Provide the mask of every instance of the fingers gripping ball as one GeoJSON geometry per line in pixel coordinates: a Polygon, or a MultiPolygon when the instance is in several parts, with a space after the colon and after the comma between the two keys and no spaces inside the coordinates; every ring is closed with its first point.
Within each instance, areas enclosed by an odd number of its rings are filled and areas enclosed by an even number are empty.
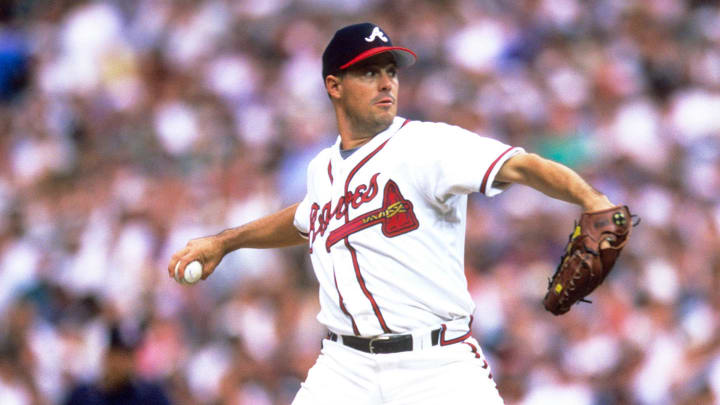
{"type": "Polygon", "coordinates": [[[557,316],[568,312],[573,304],[579,301],[586,301],[585,297],[601,284],[612,268],[623,247],[628,242],[633,225],[631,221],[632,217],[627,206],[617,206],[610,209],[599,211],[583,213],[571,234],[564,253],[556,270],[549,282],[548,289],[544,299],[545,309],[557,316]]]}
{"type": "Polygon", "coordinates": [[[185,266],[183,279],[179,279],[179,273],[178,275],[180,261],[176,264],[174,277],[176,281],[182,284],[193,284],[199,281],[203,274],[202,264],[198,261],[193,261],[185,266]]]}

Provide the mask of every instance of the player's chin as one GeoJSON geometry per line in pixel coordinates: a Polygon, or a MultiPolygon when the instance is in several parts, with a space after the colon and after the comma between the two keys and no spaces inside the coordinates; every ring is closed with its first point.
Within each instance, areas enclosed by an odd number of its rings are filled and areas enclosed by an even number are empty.
{"type": "Polygon", "coordinates": [[[386,108],[381,106],[378,110],[375,115],[377,121],[384,123],[388,125],[392,123],[397,114],[397,110],[395,106],[391,106],[386,108]]]}
{"type": "Polygon", "coordinates": [[[393,114],[386,114],[384,115],[375,117],[375,125],[378,131],[378,132],[386,129],[390,126],[392,125],[395,115],[393,114]]]}

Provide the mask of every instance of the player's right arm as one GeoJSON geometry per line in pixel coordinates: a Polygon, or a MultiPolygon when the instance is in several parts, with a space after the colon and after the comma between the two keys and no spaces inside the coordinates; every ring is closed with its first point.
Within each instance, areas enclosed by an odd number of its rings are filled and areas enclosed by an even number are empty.
{"type": "Polygon", "coordinates": [[[301,244],[306,241],[299,233],[294,224],[294,218],[299,202],[291,206],[272,214],[241,226],[225,230],[218,234],[191,240],[184,248],[176,252],[171,258],[168,268],[168,275],[173,279],[175,266],[179,263],[178,272],[178,278],[182,279],[186,265],[196,259],[203,264],[203,279],[207,278],[214,270],[226,254],[242,248],[272,248],[292,246],[301,244]]]}

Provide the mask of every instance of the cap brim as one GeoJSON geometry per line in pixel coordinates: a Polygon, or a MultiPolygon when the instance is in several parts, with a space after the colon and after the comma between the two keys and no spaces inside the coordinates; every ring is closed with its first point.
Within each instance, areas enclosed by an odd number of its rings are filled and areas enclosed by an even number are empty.
{"type": "Polygon", "coordinates": [[[361,53],[340,67],[341,70],[345,69],[361,61],[384,52],[391,52],[395,58],[395,60],[397,67],[405,67],[413,65],[417,59],[416,54],[407,48],[391,46],[389,47],[376,47],[361,53]]]}

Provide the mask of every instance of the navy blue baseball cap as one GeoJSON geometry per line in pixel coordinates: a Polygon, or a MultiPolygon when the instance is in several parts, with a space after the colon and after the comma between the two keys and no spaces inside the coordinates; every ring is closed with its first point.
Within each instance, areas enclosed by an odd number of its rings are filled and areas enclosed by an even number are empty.
{"type": "Polygon", "coordinates": [[[323,66],[323,78],[347,68],[365,59],[384,52],[391,52],[394,56],[397,67],[405,67],[414,64],[417,58],[416,54],[407,48],[399,47],[393,45],[388,35],[376,25],[371,23],[361,23],[344,27],[336,31],[326,48],[322,56],[323,66]]]}

